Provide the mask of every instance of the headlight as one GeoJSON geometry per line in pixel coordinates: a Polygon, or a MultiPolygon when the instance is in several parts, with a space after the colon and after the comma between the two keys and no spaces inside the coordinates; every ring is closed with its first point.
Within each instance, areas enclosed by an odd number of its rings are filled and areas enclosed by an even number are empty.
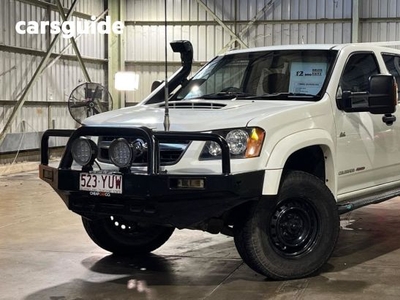
{"type": "MultiPolygon", "coordinates": [[[[265,134],[264,130],[257,128],[248,128],[218,131],[212,132],[220,135],[225,138],[229,146],[231,158],[248,158],[257,157],[260,155],[262,146],[264,140],[265,134]]],[[[222,152],[220,146],[215,142],[206,142],[206,143],[201,154],[200,159],[210,159],[219,158],[222,152]]]]}
{"type": "Polygon", "coordinates": [[[109,151],[109,155],[111,162],[115,165],[120,168],[126,168],[130,166],[134,158],[132,147],[127,140],[123,138],[118,138],[120,139],[116,139],[110,144],[109,151]]]}
{"type": "Polygon", "coordinates": [[[245,131],[241,129],[237,129],[229,132],[226,137],[226,140],[228,144],[230,149],[230,153],[234,155],[242,155],[246,151],[249,134],[245,131]]]}
{"type": "Polygon", "coordinates": [[[71,152],[73,158],[75,162],[82,166],[87,166],[92,164],[97,156],[98,150],[96,145],[92,140],[82,137],[80,137],[74,141],[72,145],[71,152]]]}

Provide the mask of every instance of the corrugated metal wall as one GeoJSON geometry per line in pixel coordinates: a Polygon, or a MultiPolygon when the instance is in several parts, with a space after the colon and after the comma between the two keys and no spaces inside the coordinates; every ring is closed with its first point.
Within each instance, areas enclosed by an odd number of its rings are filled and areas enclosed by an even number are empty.
{"type": "Polygon", "coordinates": [[[363,0],[361,6],[361,13],[360,17],[363,18],[361,25],[361,41],[400,41],[400,1],[396,0],[382,0],[378,1],[370,0],[363,0]]]}
{"type": "MultiPolygon", "coordinates": [[[[32,1],[2,0],[0,12],[0,131],[4,128],[14,106],[38,67],[55,35],[49,36],[45,34],[17,34],[15,27],[18,21],[33,21],[37,22],[46,21],[62,21],[53,0],[48,6],[45,1],[32,1]]],[[[27,95],[25,104],[12,124],[5,141],[0,148],[0,152],[16,151],[16,147],[21,150],[38,147],[37,134],[49,128],[72,128],[76,126],[74,120],[69,116],[66,103],[70,92],[80,83],[86,81],[83,72],[74,56],[75,52],[70,46],[56,62],[44,71],[27,95]],[[23,133],[24,139],[20,142],[20,133],[23,133]]],[[[105,36],[98,34],[88,34],[80,37],[77,42],[81,54],[85,59],[85,64],[92,81],[104,84],[107,66],[105,58],[105,36]]],[[[91,15],[98,16],[103,12],[104,8],[103,0],[91,0],[87,1],[79,1],[74,11],[80,13],[73,16],[72,20],[80,21],[89,20],[91,15]]],[[[50,62],[69,44],[70,40],[61,37],[55,47],[50,62]]],[[[73,1],[60,1],[65,8],[70,8],[73,1]]]]}
{"type": "MultiPolygon", "coordinates": [[[[282,44],[315,43],[346,43],[352,41],[352,0],[201,0],[207,8],[199,4],[199,0],[167,0],[168,32],[167,40],[188,39],[193,43],[195,54],[194,72],[205,62],[217,54],[235,47],[241,47],[239,42],[229,44],[233,36],[226,29],[235,32],[248,47],[255,47],[282,44]],[[223,22],[223,27],[214,19],[223,22]]],[[[16,35],[14,27],[16,22],[21,19],[38,21],[45,20],[59,20],[58,13],[44,5],[45,1],[25,0],[2,0],[0,11],[0,86],[1,90],[0,125],[1,129],[16,100],[31,77],[50,41],[45,35],[16,35]],[[26,51],[12,51],[13,47],[20,48],[26,51]],[[33,5],[34,1],[41,4],[33,5]]],[[[126,3],[126,69],[136,71],[140,75],[139,91],[125,93],[128,104],[139,102],[149,93],[151,84],[155,80],[164,78],[164,0],[120,0],[126,3]]],[[[23,130],[42,131],[53,126],[60,128],[72,127],[76,125],[68,115],[65,103],[69,92],[85,78],[76,61],[69,59],[59,59],[55,65],[48,69],[35,85],[28,97],[28,101],[13,124],[10,132],[17,133],[23,130]]],[[[359,0],[359,42],[400,40],[400,0],[359,0]]],[[[77,41],[83,56],[104,60],[106,53],[105,37],[100,35],[84,35],[77,41]]],[[[76,10],[82,12],[73,18],[83,20],[91,15],[97,16],[103,12],[103,0],[80,0],[76,10]]],[[[105,83],[106,64],[92,59],[87,65],[88,70],[94,81],[105,83]]],[[[179,67],[179,56],[168,49],[169,76],[179,67]]],[[[58,52],[66,46],[68,41],[62,38],[54,51],[58,52]]],[[[64,7],[70,7],[74,0],[62,0],[64,7]]],[[[73,49],[69,48],[65,54],[74,55],[73,49]]]]}
{"type": "MultiPolygon", "coordinates": [[[[281,44],[318,43],[347,43],[352,41],[352,0],[227,0],[223,1],[213,0],[201,0],[229,29],[239,34],[257,15],[257,21],[239,36],[244,43],[250,47],[256,47],[281,44]]],[[[164,0],[128,1],[126,17],[128,26],[126,30],[127,34],[126,53],[128,69],[138,72],[140,76],[140,87],[138,91],[128,93],[128,101],[140,101],[148,93],[152,80],[163,79],[163,68],[162,62],[164,58],[164,0]]],[[[167,0],[168,31],[168,42],[177,39],[189,39],[193,44],[195,53],[194,60],[199,63],[206,61],[225,49],[232,37],[196,0],[181,1],[177,0],[167,0]]],[[[360,9],[359,42],[375,41],[392,41],[400,39],[400,0],[359,0],[360,9]]],[[[168,51],[168,59],[178,61],[180,56],[168,51]]],[[[232,45],[240,46],[238,43],[232,45]]],[[[170,72],[175,68],[171,67],[170,72]]]]}

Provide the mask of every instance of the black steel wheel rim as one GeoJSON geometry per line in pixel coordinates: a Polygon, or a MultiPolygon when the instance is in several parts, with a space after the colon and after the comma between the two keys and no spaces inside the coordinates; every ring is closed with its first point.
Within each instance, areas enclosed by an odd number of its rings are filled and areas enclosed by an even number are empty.
{"type": "Polygon", "coordinates": [[[300,257],[312,251],[315,245],[319,226],[318,223],[319,222],[315,208],[307,199],[299,199],[288,199],[279,203],[272,214],[271,221],[269,225],[269,230],[270,236],[274,250],[281,256],[295,258],[300,257]]]}
{"type": "Polygon", "coordinates": [[[157,235],[159,232],[155,226],[147,226],[138,222],[130,221],[122,217],[118,216],[111,216],[106,219],[106,223],[109,230],[114,233],[114,237],[117,237],[121,239],[125,239],[129,240],[133,242],[132,238],[140,239],[141,238],[146,239],[154,235],[157,235]]]}

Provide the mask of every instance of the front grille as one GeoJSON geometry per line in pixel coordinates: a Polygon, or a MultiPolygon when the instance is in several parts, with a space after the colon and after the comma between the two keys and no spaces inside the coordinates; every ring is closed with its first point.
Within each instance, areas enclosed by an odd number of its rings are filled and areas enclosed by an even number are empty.
{"type": "Polygon", "coordinates": [[[166,150],[168,151],[161,151],[160,160],[162,165],[163,164],[173,164],[177,162],[180,158],[182,154],[182,151],[170,150],[166,150]]]}
{"type": "MultiPolygon", "coordinates": [[[[160,163],[162,166],[175,164],[179,161],[189,144],[189,141],[169,142],[167,143],[160,141],[160,163]]],[[[109,156],[109,147],[111,143],[115,138],[113,137],[99,137],[98,147],[99,146],[98,160],[105,163],[111,163],[109,156]]],[[[142,166],[147,164],[148,156],[146,152],[144,154],[136,158],[131,166],[142,166]]],[[[127,141],[132,142],[136,140],[131,138],[127,141]]]]}

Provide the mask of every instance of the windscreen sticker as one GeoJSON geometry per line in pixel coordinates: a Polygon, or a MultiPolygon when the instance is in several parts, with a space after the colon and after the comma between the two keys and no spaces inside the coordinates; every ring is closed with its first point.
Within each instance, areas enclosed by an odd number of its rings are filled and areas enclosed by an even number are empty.
{"type": "Polygon", "coordinates": [[[326,76],[327,63],[322,62],[318,63],[312,62],[292,62],[290,69],[290,75],[289,92],[296,93],[300,93],[316,95],[321,89],[326,76]]]}

